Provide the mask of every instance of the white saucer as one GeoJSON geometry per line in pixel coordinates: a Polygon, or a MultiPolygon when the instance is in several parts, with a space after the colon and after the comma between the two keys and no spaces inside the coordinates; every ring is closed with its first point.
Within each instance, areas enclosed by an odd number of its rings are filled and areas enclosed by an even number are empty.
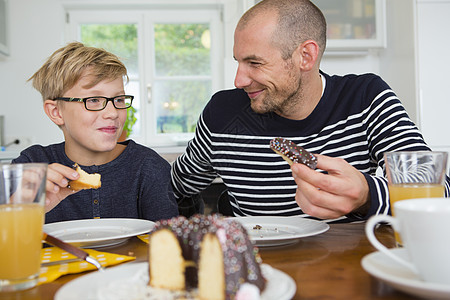
{"type": "MultiPolygon", "coordinates": [[[[434,299],[450,299],[450,285],[446,285],[434,283],[425,282],[422,280],[414,273],[407,268],[380,252],[375,252],[365,256],[361,262],[363,268],[373,276],[399,290],[412,295],[425,298],[434,299]]],[[[403,257],[408,258],[408,255],[405,249],[397,248],[395,249],[390,249],[389,251],[397,252],[397,255],[403,257]]]]}
{"type": "MultiPolygon", "coordinates": [[[[161,299],[157,291],[148,289],[148,263],[144,262],[138,263],[130,263],[120,266],[109,268],[103,272],[93,272],[73,280],[69,282],[59,289],[55,296],[55,300],[59,300],[92,299],[101,300],[105,299],[109,300],[136,299],[161,299]]],[[[294,280],[289,275],[266,264],[261,264],[262,272],[266,280],[266,287],[261,296],[261,300],[290,300],[295,295],[296,289],[296,285],[294,280]]],[[[167,300],[172,298],[163,298],[167,300]]],[[[170,292],[166,291],[165,295],[170,292]]]]}
{"type": "Polygon", "coordinates": [[[78,247],[89,248],[103,247],[115,245],[122,243],[129,239],[130,237],[146,233],[147,233],[153,229],[155,223],[149,220],[121,218],[106,218],[102,219],[85,219],[44,224],[44,232],[78,247]]]}
{"type": "Polygon", "coordinates": [[[249,217],[233,217],[233,219],[241,223],[246,229],[251,240],[253,240],[258,247],[273,246],[280,246],[295,243],[301,238],[320,234],[327,231],[329,229],[329,225],[323,221],[319,221],[296,216],[288,217],[281,217],[251,216],[249,217]]]}

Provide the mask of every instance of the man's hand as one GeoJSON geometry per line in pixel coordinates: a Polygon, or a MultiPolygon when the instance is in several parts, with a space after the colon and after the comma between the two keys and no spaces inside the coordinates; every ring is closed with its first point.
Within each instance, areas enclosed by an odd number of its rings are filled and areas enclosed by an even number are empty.
{"type": "Polygon", "coordinates": [[[69,180],[75,180],[79,178],[79,174],[75,170],[71,168],[57,163],[52,163],[54,164],[49,164],[47,172],[46,195],[45,211],[48,212],[60,203],[64,199],[69,195],[76,192],[68,188],[67,188],[69,180]]]}
{"type": "Polygon", "coordinates": [[[317,168],[328,172],[328,174],[321,173],[313,170],[304,165],[296,163],[291,167],[294,179],[297,185],[296,197],[295,198],[302,211],[312,216],[324,219],[334,219],[350,213],[366,206],[369,200],[369,188],[366,180],[363,174],[341,158],[334,158],[322,155],[316,154],[318,161],[317,168]]]}

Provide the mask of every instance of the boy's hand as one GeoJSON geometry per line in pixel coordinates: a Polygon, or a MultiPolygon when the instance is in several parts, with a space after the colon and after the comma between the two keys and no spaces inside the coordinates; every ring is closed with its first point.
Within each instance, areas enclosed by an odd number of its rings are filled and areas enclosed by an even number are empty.
{"type": "Polygon", "coordinates": [[[69,195],[76,192],[68,188],[67,188],[69,180],[75,180],[79,178],[79,174],[72,168],[57,163],[53,163],[48,165],[47,177],[46,190],[47,194],[46,196],[45,211],[48,212],[58,205],[59,203],[69,195]]]}

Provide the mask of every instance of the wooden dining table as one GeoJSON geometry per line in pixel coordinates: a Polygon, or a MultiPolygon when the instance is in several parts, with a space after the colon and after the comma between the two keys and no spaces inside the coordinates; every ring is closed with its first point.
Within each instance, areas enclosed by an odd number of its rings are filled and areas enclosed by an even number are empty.
{"type": "MultiPolygon", "coordinates": [[[[353,223],[349,224],[330,224],[330,229],[322,234],[302,238],[290,245],[259,248],[263,262],[287,274],[295,280],[297,289],[293,299],[416,299],[412,296],[398,291],[367,273],[361,266],[361,261],[364,256],[375,251],[367,239],[364,230],[365,223],[353,223]]],[[[42,300],[53,299],[57,291],[66,283],[87,273],[66,275],[53,282],[40,285],[29,290],[11,293],[0,293],[0,300],[11,299],[17,300],[26,299],[37,299],[42,300]]],[[[100,248],[96,250],[126,255],[136,256],[136,260],[127,263],[147,261],[147,244],[136,237],[132,237],[123,244],[112,247],[100,248]]],[[[387,225],[381,225],[376,229],[375,233],[379,240],[388,247],[394,247],[395,242],[392,228],[387,225]]]]}

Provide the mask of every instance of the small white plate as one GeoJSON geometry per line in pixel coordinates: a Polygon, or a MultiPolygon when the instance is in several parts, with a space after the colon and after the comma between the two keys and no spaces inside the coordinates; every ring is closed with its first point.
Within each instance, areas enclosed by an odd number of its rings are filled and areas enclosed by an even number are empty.
{"type": "Polygon", "coordinates": [[[321,234],[329,229],[329,225],[324,222],[296,216],[290,217],[277,217],[255,216],[249,217],[235,217],[231,218],[241,223],[246,229],[250,237],[259,247],[270,246],[280,246],[295,243],[300,238],[321,234]]]}
{"type": "MultiPolygon", "coordinates": [[[[446,285],[434,283],[425,282],[422,280],[414,273],[407,268],[380,252],[374,252],[367,255],[361,261],[362,266],[368,273],[386,283],[399,290],[412,295],[425,298],[434,299],[450,299],[450,285],[446,285]]],[[[397,252],[397,255],[408,259],[408,255],[406,249],[398,248],[390,249],[389,251],[397,252]]]]}
{"type": "Polygon", "coordinates": [[[60,222],[45,224],[43,229],[46,233],[78,247],[91,248],[102,247],[116,245],[124,242],[131,237],[134,236],[150,232],[153,228],[155,223],[149,220],[121,218],[107,218],[103,219],[86,219],[60,222]]]}
{"type": "MultiPolygon", "coordinates": [[[[110,300],[121,299],[161,299],[147,288],[148,278],[148,263],[144,262],[139,263],[130,263],[117,267],[109,268],[104,272],[94,272],[83,276],[71,281],[58,290],[55,296],[55,300],[88,299],[95,299],[99,300],[106,299],[110,300]]],[[[289,275],[266,264],[261,265],[264,276],[267,280],[265,289],[261,295],[261,300],[289,300],[295,295],[296,289],[296,285],[294,280],[289,275]]]]}

